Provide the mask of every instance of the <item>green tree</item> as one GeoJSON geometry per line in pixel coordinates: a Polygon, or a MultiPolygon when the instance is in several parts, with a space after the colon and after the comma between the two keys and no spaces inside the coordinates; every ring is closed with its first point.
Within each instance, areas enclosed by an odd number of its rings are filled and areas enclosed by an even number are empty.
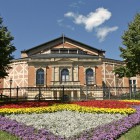
{"type": "Polygon", "coordinates": [[[124,76],[128,77],[137,76],[135,75],[140,74],[140,15],[138,12],[135,17],[133,21],[128,24],[128,30],[124,32],[123,36],[122,37],[123,42],[122,42],[124,46],[125,47],[120,47],[121,55],[120,55],[123,59],[125,63],[124,66],[119,67],[114,70],[115,74],[118,74],[120,78],[121,77],[125,77],[124,76]]]}
{"type": "Polygon", "coordinates": [[[15,46],[14,47],[12,43],[11,43],[14,38],[11,35],[7,28],[7,26],[6,28],[3,24],[3,20],[0,16],[0,78],[6,78],[4,77],[8,76],[9,65],[12,59],[14,58],[12,54],[16,49],[15,46]]]}

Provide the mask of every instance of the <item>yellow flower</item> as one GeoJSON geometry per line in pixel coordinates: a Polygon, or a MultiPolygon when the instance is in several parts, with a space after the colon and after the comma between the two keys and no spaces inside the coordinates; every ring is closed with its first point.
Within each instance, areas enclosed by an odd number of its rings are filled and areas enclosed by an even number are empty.
{"type": "Polygon", "coordinates": [[[119,109],[105,108],[89,107],[81,106],[73,104],[59,104],[55,105],[46,107],[37,107],[33,108],[35,107],[27,108],[17,108],[19,109],[13,108],[1,108],[0,110],[0,114],[21,114],[28,113],[26,114],[35,113],[49,113],[59,111],[65,110],[74,111],[88,113],[106,113],[113,114],[117,113],[124,114],[131,114],[135,112],[136,112],[136,110],[132,108],[125,108],[119,109]]]}

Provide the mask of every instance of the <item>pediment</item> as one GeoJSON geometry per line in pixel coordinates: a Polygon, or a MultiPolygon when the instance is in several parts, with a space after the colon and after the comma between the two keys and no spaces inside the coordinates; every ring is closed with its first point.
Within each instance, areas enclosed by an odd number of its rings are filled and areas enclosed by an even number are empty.
{"type": "Polygon", "coordinates": [[[64,54],[64,53],[66,54],[71,53],[69,54],[74,54],[78,53],[79,54],[83,54],[96,55],[103,56],[105,51],[100,50],[96,48],[94,48],[90,46],[77,41],[69,38],[67,37],[62,37],[55,39],[45,43],[32,48],[24,51],[22,51],[22,56],[25,57],[30,57],[31,55],[42,54],[55,54],[53,53],[57,54],[59,53],[64,54]]]}

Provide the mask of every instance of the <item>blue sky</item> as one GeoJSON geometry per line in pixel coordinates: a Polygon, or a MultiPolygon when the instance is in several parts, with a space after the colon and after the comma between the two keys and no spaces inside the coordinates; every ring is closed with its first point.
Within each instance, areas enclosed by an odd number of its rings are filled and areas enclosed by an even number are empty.
{"type": "Polygon", "coordinates": [[[124,31],[128,29],[128,25],[133,19],[136,13],[140,13],[140,0],[116,0],[118,1],[110,0],[51,0],[0,0],[0,16],[3,17],[4,23],[8,28],[14,38],[14,44],[17,49],[14,54],[15,58],[20,58],[20,51],[33,47],[59,37],[63,34],[68,37],[76,40],[99,49],[106,50],[106,57],[109,58],[121,60],[120,56],[119,46],[122,46],[122,41],[121,36],[123,35],[124,31]]]}

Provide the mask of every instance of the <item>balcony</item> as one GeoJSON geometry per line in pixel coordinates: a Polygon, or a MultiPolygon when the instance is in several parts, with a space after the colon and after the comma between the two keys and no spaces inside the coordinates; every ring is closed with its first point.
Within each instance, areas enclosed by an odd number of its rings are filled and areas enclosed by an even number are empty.
{"type": "Polygon", "coordinates": [[[80,81],[52,81],[52,85],[56,86],[65,85],[69,86],[74,85],[80,85],[80,81]]]}

